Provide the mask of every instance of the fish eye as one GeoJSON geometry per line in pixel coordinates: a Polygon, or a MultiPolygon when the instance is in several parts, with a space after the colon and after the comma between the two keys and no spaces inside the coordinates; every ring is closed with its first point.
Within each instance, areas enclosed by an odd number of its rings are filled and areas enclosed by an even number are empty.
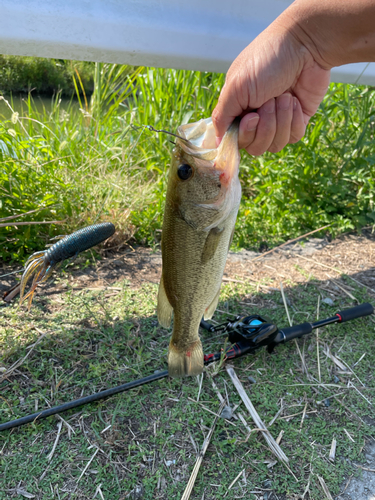
{"type": "Polygon", "coordinates": [[[183,164],[179,166],[177,171],[178,177],[182,180],[186,180],[190,178],[193,172],[191,166],[187,164],[183,164]]]}

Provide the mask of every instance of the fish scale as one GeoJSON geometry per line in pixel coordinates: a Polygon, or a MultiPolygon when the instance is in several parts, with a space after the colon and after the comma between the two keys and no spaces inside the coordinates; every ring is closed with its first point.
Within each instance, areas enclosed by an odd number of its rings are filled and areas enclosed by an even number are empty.
{"type": "Polygon", "coordinates": [[[158,296],[158,319],[162,326],[169,327],[173,315],[173,329],[168,358],[169,376],[180,377],[200,374],[203,369],[203,352],[198,332],[200,320],[211,318],[216,308],[227,255],[232,238],[241,194],[238,172],[240,158],[238,148],[238,121],[234,123],[225,135],[220,146],[216,149],[211,119],[206,119],[199,122],[179,127],[178,134],[183,139],[177,139],[169,174],[162,234],[162,274],[158,296]],[[179,177],[179,167],[183,168],[183,175],[179,177]],[[194,142],[189,142],[188,137],[194,137],[194,142]],[[186,178],[186,173],[191,171],[191,175],[186,178]],[[203,149],[198,144],[205,144],[203,149]],[[225,182],[221,181],[224,173],[225,182]]]}

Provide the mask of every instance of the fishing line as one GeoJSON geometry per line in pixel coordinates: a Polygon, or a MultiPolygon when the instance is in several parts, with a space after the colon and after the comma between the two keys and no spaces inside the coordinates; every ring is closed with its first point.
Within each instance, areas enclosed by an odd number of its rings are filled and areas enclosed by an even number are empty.
{"type": "Polygon", "coordinates": [[[175,137],[185,142],[189,142],[188,141],[187,139],[180,136],[171,132],[161,129],[155,129],[153,126],[149,125],[143,125],[139,126],[131,125],[131,127],[135,130],[143,129],[147,129],[150,131],[160,133],[164,133],[175,137]]]}

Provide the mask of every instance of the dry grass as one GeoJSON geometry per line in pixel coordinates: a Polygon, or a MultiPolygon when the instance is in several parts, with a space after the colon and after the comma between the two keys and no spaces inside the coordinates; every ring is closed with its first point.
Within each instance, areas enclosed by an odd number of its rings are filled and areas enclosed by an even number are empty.
{"type": "MultiPolygon", "coordinates": [[[[223,368],[219,370],[212,385],[212,375],[181,381],[163,380],[79,409],[24,427],[0,433],[0,498],[32,497],[38,499],[71,499],[180,498],[188,483],[197,455],[210,429],[220,401],[231,407],[233,416],[228,420],[218,418],[190,498],[240,498],[278,500],[334,498],[361,469],[370,475],[375,464],[361,464],[363,453],[375,432],[373,409],[375,394],[373,371],[375,352],[367,347],[374,337],[374,324],[372,317],[320,329],[318,347],[314,334],[298,341],[299,354],[293,343],[278,347],[271,356],[264,351],[235,361],[235,371],[258,413],[289,459],[290,472],[274,459],[260,432],[252,429],[246,417],[244,405],[223,368]],[[332,462],[332,440],[337,442],[332,462]],[[250,385],[248,375],[257,381],[250,385]]],[[[5,421],[164,369],[169,333],[157,326],[155,314],[156,285],[160,271],[159,256],[147,250],[128,248],[120,252],[108,251],[106,258],[84,267],[85,257],[70,265],[52,286],[41,287],[30,314],[13,306],[0,309],[3,319],[0,331],[3,344],[2,375],[6,375],[1,387],[1,421],[5,421]]],[[[282,280],[287,307],[293,324],[315,319],[320,296],[319,318],[327,317],[338,310],[366,301],[374,301],[375,242],[371,239],[346,237],[330,244],[312,256],[275,253],[262,261],[229,263],[219,309],[214,321],[221,321],[226,315],[259,313],[270,317],[281,326],[289,324],[279,288],[282,280]],[[333,307],[324,302],[325,297],[333,300],[333,307]]],[[[216,352],[223,344],[223,339],[202,332],[205,352],[216,352]]],[[[3,288],[12,284],[10,276],[1,280],[3,288]]]]}

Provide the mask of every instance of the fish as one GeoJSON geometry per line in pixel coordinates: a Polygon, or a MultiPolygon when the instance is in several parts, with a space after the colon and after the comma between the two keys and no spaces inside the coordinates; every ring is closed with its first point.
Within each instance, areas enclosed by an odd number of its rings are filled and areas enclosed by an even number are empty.
{"type": "Polygon", "coordinates": [[[217,148],[214,129],[211,117],[194,123],[182,125],[178,128],[169,171],[161,239],[162,259],[162,271],[157,300],[157,314],[160,325],[169,329],[173,316],[173,329],[168,352],[168,373],[173,378],[198,375],[203,371],[204,361],[202,345],[199,335],[199,327],[201,319],[211,319],[218,304],[221,284],[228,251],[232,241],[236,219],[241,197],[241,185],[238,177],[240,158],[238,143],[239,119],[233,122],[217,148]]]}

